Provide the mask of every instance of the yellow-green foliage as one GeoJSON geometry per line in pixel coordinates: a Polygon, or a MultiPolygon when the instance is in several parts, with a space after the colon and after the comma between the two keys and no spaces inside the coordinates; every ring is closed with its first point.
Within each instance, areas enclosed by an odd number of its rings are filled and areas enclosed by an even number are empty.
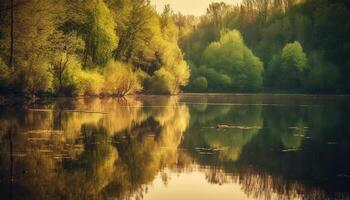
{"type": "Polygon", "coordinates": [[[172,42],[165,39],[170,38],[172,41],[171,37],[160,35],[156,36],[158,37],[153,38],[153,42],[154,48],[158,54],[156,54],[160,57],[161,63],[161,69],[157,70],[151,80],[150,89],[151,93],[166,94],[175,94],[179,92],[181,86],[186,86],[188,83],[190,75],[190,71],[189,67],[184,59],[181,51],[176,42],[172,42]]]}
{"type": "Polygon", "coordinates": [[[129,65],[124,63],[113,61],[109,61],[105,68],[103,72],[104,80],[103,93],[106,94],[114,95],[118,96],[122,96],[140,91],[141,91],[142,87],[136,73],[132,71],[132,66],[129,65]]]}
{"type": "Polygon", "coordinates": [[[18,69],[17,73],[18,73],[16,82],[20,82],[21,88],[22,88],[24,93],[29,95],[33,94],[37,94],[40,92],[52,92],[52,79],[53,79],[52,75],[49,71],[49,68],[48,70],[50,64],[44,60],[32,60],[31,59],[30,64],[26,65],[25,64],[23,68],[18,69]]]}
{"type": "MultiPolygon", "coordinates": [[[[48,71],[50,65],[49,60],[53,50],[51,44],[51,40],[56,33],[57,26],[60,21],[55,14],[61,10],[61,5],[59,2],[52,0],[29,0],[22,3],[14,8],[15,15],[18,16],[14,24],[14,34],[15,38],[14,43],[14,75],[13,79],[17,92],[21,92],[35,94],[41,91],[50,92],[51,90],[51,75],[48,71]]],[[[6,57],[10,51],[10,32],[9,17],[7,14],[5,22],[8,23],[1,26],[0,27],[3,37],[0,43],[6,57]]]]}
{"type": "Polygon", "coordinates": [[[190,72],[186,62],[184,61],[183,61],[177,65],[175,65],[171,67],[163,67],[156,71],[154,75],[150,80],[149,90],[153,93],[160,94],[176,94],[180,91],[180,86],[185,86],[188,82],[190,74],[190,72]]]}
{"type": "Polygon", "coordinates": [[[168,41],[170,41],[174,43],[177,43],[178,40],[179,30],[176,26],[174,20],[172,16],[173,14],[171,9],[169,5],[166,5],[160,17],[160,27],[162,31],[164,39],[168,41]]]}
{"type": "Polygon", "coordinates": [[[104,65],[112,56],[112,52],[117,45],[118,38],[115,32],[116,24],[113,19],[112,13],[104,2],[103,0],[94,0],[87,3],[88,8],[86,14],[86,20],[83,32],[84,38],[86,45],[86,49],[85,53],[88,58],[94,63],[100,65],[104,65]]]}
{"type": "Polygon", "coordinates": [[[78,95],[96,95],[100,94],[101,88],[103,84],[103,76],[95,70],[78,70],[77,72],[75,82],[76,80],[78,91],[78,95]]]}
{"type": "MultiPolygon", "coordinates": [[[[209,69],[213,69],[220,75],[224,75],[223,82],[227,82],[227,87],[221,89],[232,90],[257,90],[261,88],[263,81],[263,70],[264,72],[263,64],[258,57],[255,56],[250,49],[245,46],[243,39],[239,31],[235,30],[231,30],[233,31],[223,32],[219,41],[211,43],[207,48],[204,53],[204,59],[209,69]]],[[[218,82],[209,82],[209,86],[219,84],[218,82]]]]}
{"type": "Polygon", "coordinates": [[[145,83],[144,87],[147,92],[162,94],[170,94],[179,93],[180,87],[187,84],[190,73],[189,68],[184,60],[181,50],[177,44],[178,36],[178,30],[172,18],[170,8],[166,7],[162,15],[160,16],[147,6],[145,6],[145,0],[143,3],[139,2],[142,7],[135,5],[135,2],[131,3],[127,1],[122,1],[124,2],[115,6],[120,6],[124,12],[123,16],[116,14],[120,17],[116,19],[121,37],[118,48],[116,50],[116,58],[129,62],[147,72],[149,75],[142,73],[141,80],[145,83]],[[125,22],[133,23],[135,27],[125,22]],[[134,12],[137,12],[136,17],[134,12]]]}
{"type": "Polygon", "coordinates": [[[170,72],[163,68],[162,68],[155,72],[155,73],[153,77],[151,78],[149,88],[152,93],[159,94],[172,94],[172,92],[174,89],[174,77],[170,72]]]}
{"type": "Polygon", "coordinates": [[[278,87],[284,89],[300,89],[305,82],[306,72],[308,68],[308,60],[306,54],[305,54],[301,45],[298,41],[294,41],[296,42],[286,44],[281,53],[273,56],[269,64],[266,76],[267,76],[267,83],[273,86],[278,87]]]}
{"type": "Polygon", "coordinates": [[[72,96],[81,95],[99,95],[102,86],[103,80],[102,75],[95,70],[83,70],[79,59],[75,57],[71,57],[67,62],[64,70],[61,75],[61,84],[58,76],[54,76],[53,83],[54,88],[56,93],[62,92],[66,95],[74,95],[72,96]]]}
{"type": "MultiPolygon", "coordinates": [[[[75,57],[72,57],[68,60],[65,71],[62,74],[62,82],[63,92],[67,95],[79,96],[82,95],[99,95],[103,84],[103,76],[96,70],[83,70],[79,59],[75,57]]],[[[53,82],[54,88],[58,90],[58,80],[56,76],[53,82]]]]}
{"type": "MultiPolygon", "coordinates": [[[[60,1],[52,0],[29,0],[19,6],[15,7],[16,16],[21,16],[15,20],[14,62],[13,83],[10,87],[5,84],[5,77],[0,82],[9,91],[39,95],[43,93],[48,93],[60,95],[96,95],[101,94],[121,96],[141,91],[143,88],[141,83],[147,83],[157,88],[144,87],[149,91],[165,94],[174,94],[179,92],[181,87],[187,84],[190,74],[189,68],[178,45],[178,30],[173,19],[173,14],[168,6],[161,15],[155,11],[147,0],[136,1],[132,0],[118,0],[114,1],[100,0],[60,1]]],[[[5,26],[1,26],[0,53],[5,60],[9,59],[10,45],[10,15],[6,12],[0,22],[5,22],[5,26]]],[[[6,77],[5,67],[1,67],[2,75],[6,77]]],[[[0,7],[4,4],[0,3],[0,7]]]]}
{"type": "Polygon", "coordinates": [[[70,78],[71,78],[69,73],[68,72],[68,68],[71,68],[73,64],[74,65],[77,66],[76,59],[76,58],[69,59],[69,55],[66,53],[59,53],[59,55],[55,56],[53,63],[49,70],[53,77],[53,86],[54,92],[58,93],[62,92],[66,92],[66,90],[69,86],[71,82],[70,78]]]}

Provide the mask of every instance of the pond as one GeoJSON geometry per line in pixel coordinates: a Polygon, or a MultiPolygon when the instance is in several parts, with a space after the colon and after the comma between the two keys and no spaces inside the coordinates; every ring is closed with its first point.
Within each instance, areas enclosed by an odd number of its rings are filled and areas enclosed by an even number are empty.
{"type": "Polygon", "coordinates": [[[350,97],[346,96],[264,95],[185,94],[178,96],[139,96],[122,99],[67,99],[43,100],[34,104],[22,106],[1,106],[0,113],[0,199],[149,199],[153,200],[170,199],[328,199],[350,199],[350,97]]]}

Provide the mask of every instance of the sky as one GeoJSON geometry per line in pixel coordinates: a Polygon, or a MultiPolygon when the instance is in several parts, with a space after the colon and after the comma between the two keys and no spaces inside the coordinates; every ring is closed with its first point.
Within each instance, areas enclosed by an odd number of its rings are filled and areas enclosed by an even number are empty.
{"type": "Polygon", "coordinates": [[[228,4],[236,4],[241,2],[241,0],[151,0],[151,5],[156,6],[157,12],[161,12],[166,4],[170,4],[170,7],[176,12],[174,13],[181,12],[182,14],[189,15],[198,15],[196,16],[202,15],[206,13],[206,10],[209,4],[213,2],[224,2],[228,4]]]}

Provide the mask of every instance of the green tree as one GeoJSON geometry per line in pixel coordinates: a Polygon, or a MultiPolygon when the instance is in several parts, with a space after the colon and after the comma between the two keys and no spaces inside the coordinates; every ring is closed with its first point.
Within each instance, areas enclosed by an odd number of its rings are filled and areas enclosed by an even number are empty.
{"type": "Polygon", "coordinates": [[[87,2],[87,8],[84,12],[84,23],[81,30],[82,35],[86,45],[84,55],[84,65],[85,67],[92,64],[105,65],[112,56],[112,51],[116,48],[117,44],[118,38],[115,31],[116,27],[116,23],[114,22],[113,17],[111,12],[103,0],[95,0],[87,2]]]}
{"type": "Polygon", "coordinates": [[[339,84],[339,80],[340,74],[337,66],[328,62],[324,61],[324,57],[321,53],[317,52],[313,52],[308,56],[309,64],[309,68],[307,71],[305,83],[305,87],[308,91],[313,92],[321,92],[334,93],[341,88],[337,88],[339,84]]]}
{"type": "Polygon", "coordinates": [[[51,39],[52,40],[55,51],[51,60],[52,66],[49,71],[52,73],[54,81],[53,83],[54,89],[57,94],[64,94],[62,93],[68,94],[65,92],[71,93],[71,91],[66,91],[71,89],[71,81],[69,79],[70,74],[67,72],[69,67],[80,67],[80,63],[78,64],[71,60],[73,59],[77,59],[78,55],[78,52],[82,50],[84,46],[84,42],[74,33],[63,34],[63,32],[59,32],[56,37],[51,39]]]}
{"type": "Polygon", "coordinates": [[[50,65],[49,58],[54,52],[54,48],[52,48],[51,38],[55,37],[57,33],[56,29],[62,22],[56,14],[63,10],[63,6],[61,2],[54,0],[31,0],[27,1],[15,1],[13,11],[15,16],[20,16],[20,20],[15,20],[12,33],[9,19],[11,15],[4,15],[4,23],[0,28],[3,35],[1,41],[1,46],[2,54],[6,57],[10,56],[9,53],[15,55],[11,61],[14,67],[13,78],[14,80],[12,88],[13,92],[20,92],[23,94],[30,95],[37,94],[41,91],[50,91],[52,77],[48,70],[50,65]],[[15,39],[14,40],[10,39],[12,35],[15,39]],[[14,47],[13,52],[10,47],[14,47]]]}
{"type": "MultiPolygon", "coordinates": [[[[228,88],[232,91],[236,90],[250,90],[252,91],[260,89],[262,85],[263,65],[259,58],[254,55],[251,50],[246,47],[244,43],[241,35],[239,31],[233,30],[234,31],[223,32],[221,37],[219,41],[211,43],[207,48],[204,53],[204,63],[209,67],[207,68],[215,69],[218,73],[223,74],[223,79],[226,82],[230,82],[230,87],[228,88]]],[[[209,86],[211,84],[217,84],[214,82],[209,82],[209,86]]]]}
{"type": "Polygon", "coordinates": [[[149,42],[153,36],[152,25],[154,19],[155,13],[151,8],[149,0],[129,0],[125,1],[119,0],[113,3],[116,14],[117,21],[118,27],[117,31],[120,38],[116,49],[114,52],[114,58],[122,61],[129,62],[133,57],[138,56],[140,48],[144,48],[147,42],[149,42]]]}
{"type": "Polygon", "coordinates": [[[194,80],[192,83],[191,87],[194,91],[203,92],[201,91],[206,91],[208,86],[208,82],[206,78],[202,76],[198,77],[195,79],[194,80]]]}
{"type": "Polygon", "coordinates": [[[286,44],[282,51],[280,55],[273,57],[269,64],[267,72],[268,83],[272,85],[273,87],[283,89],[301,89],[305,80],[306,76],[306,71],[308,67],[308,61],[306,56],[301,45],[298,41],[294,41],[296,42],[286,44]]]}

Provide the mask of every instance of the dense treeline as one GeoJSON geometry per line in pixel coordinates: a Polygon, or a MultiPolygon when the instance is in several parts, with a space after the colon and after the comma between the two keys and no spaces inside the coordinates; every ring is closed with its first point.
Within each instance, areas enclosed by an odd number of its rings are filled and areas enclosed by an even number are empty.
{"type": "Polygon", "coordinates": [[[241,5],[230,6],[224,3],[212,3],[207,10],[207,14],[198,18],[176,15],[175,22],[179,29],[181,38],[180,44],[185,53],[185,57],[191,68],[192,76],[187,91],[231,92],[250,91],[275,91],[325,93],[350,93],[350,87],[350,37],[350,5],[348,0],[243,0],[241,5]]]}
{"type": "Polygon", "coordinates": [[[39,95],[110,95],[121,96],[140,92],[156,94],[176,94],[185,86],[185,91],[198,92],[250,92],[269,91],[327,93],[350,93],[350,87],[350,44],[350,3],[346,0],[243,0],[240,5],[228,5],[224,3],[214,3],[210,4],[205,15],[199,17],[174,14],[168,5],[160,15],[150,4],[150,0],[80,0],[76,1],[62,0],[6,0],[0,2],[0,94],[39,95]]]}
{"type": "Polygon", "coordinates": [[[113,95],[120,96],[141,91],[165,94],[179,93],[180,87],[187,84],[190,73],[187,64],[184,60],[182,52],[177,43],[178,39],[178,32],[169,7],[167,6],[162,14],[157,13],[148,0],[80,0],[76,1],[64,0],[6,0],[0,2],[0,91],[5,94],[34,95],[46,94],[69,95],[113,95]]]}

